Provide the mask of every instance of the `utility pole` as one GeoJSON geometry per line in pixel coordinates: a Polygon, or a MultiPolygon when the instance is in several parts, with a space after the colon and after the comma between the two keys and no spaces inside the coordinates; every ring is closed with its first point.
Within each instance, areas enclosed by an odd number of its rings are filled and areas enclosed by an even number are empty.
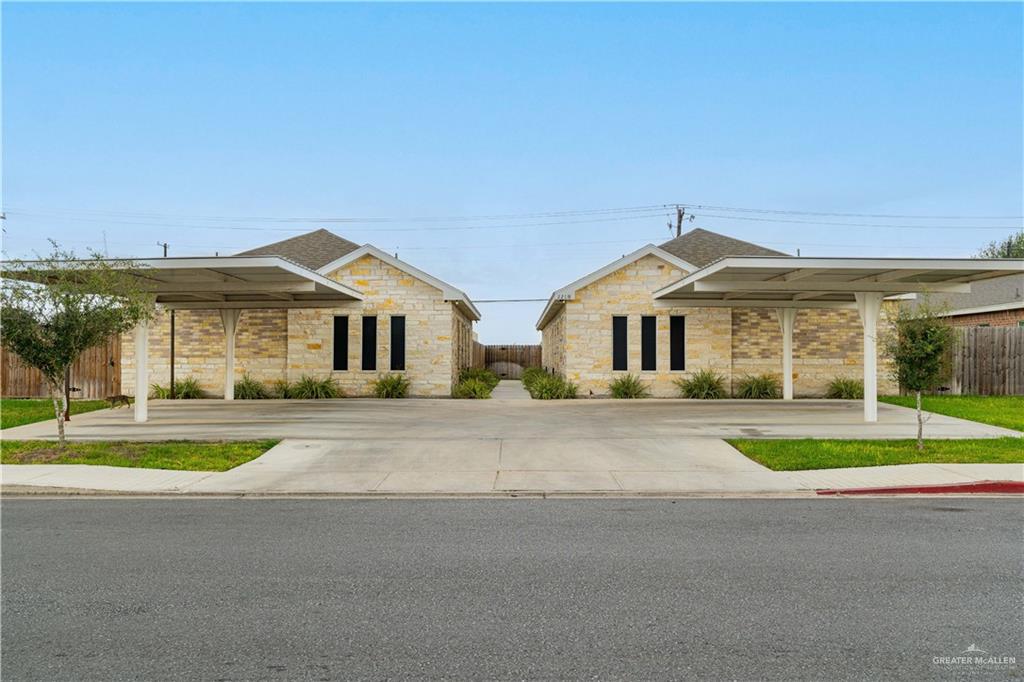
{"type": "Polygon", "coordinates": [[[168,250],[169,244],[166,242],[159,242],[158,240],[157,245],[162,247],[163,249],[163,257],[166,258],[168,254],[168,250]]]}

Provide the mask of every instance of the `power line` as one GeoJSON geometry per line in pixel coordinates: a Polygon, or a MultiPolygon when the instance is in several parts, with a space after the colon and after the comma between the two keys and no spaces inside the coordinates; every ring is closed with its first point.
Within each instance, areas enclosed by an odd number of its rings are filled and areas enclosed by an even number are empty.
{"type": "Polygon", "coordinates": [[[1024,229],[1022,225],[983,226],[977,225],[918,225],[883,223],[860,223],[770,218],[764,218],[745,216],[739,216],[704,213],[700,213],[697,217],[774,223],[801,224],[852,227],[884,228],[889,229],[942,229],[965,230],[1013,230],[1024,229]]]}
{"type": "Polygon", "coordinates": [[[539,219],[617,214],[643,213],[672,211],[680,208],[687,209],[721,211],[732,213],[750,213],[784,215],[925,220],[1024,220],[1024,215],[952,215],[837,212],[726,206],[682,202],[662,203],[621,207],[557,210],[516,213],[469,215],[383,216],[242,216],[173,214],[157,212],[69,208],[27,209],[16,207],[6,207],[6,212],[25,214],[46,212],[60,214],[85,215],[172,220],[180,221],[237,222],[369,223],[386,222],[441,222],[539,219]]]}
{"type": "Polygon", "coordinates": [[[814,216],[899,219],[972,220],[1017,220],[1024,219],[1023,215],[1001,216],[992,216],[974,215],[970,216],[956,215],[924,215],[890,214],[849,213],[831,212],[818,212],[791,210],[733,207],[680,203],[684,207],[693,209],[722,211],[814,216]]]}

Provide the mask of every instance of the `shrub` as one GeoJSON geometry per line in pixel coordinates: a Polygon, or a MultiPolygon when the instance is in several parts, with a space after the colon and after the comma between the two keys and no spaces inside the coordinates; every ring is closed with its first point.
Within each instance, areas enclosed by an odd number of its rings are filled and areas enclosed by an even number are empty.
{"type": "Polygon", "coordinates": [[[290,389],[289,393],[291,398],[306,400],[319,399],[329,399],[341,397],[341,392],[333,379],[329,377],[323,378],[319,378],[303,375],[290,389]]]}
{"type": "Polygon", "coordinates": [[[410,381],[405,375],[399,374],[386,374],[379,377],[374,383],[373,388],[375,397],[385,399],[406,398],[410,385],[410,381]]]}
{"type": "Polygon", "coordinates": [[[573,383],[568,381],[559,375],[550,375],[543,373],[532,381],[528,390],[532,398],[541,400],[564,399],[573,399],[577,397],[578,387],[573,383]]]}
{"type": "Polygon", "coordinates": [[[187,377],[174,382],[175,392],[176,399],[198,399],[204,397],[204,393],[200,386],[198,380],[193,377],[187,377]]]}
{"type": "Polygon", "coordinates": [[[781,388],[779,380],[775,376],[768,374],[754,376],[748,375],[739,380],[736,390],[736,397],[743,399],[772,399],[781,397],[781,388]]]}
{"type": "Polygon", "coordinates": [[[547,372],[541,368],[537,367],[528,367],[523,370],[521,374],[521,381],[525,389],[529,391],[533,382],[548,376],[547,372]]]}
{"type": "Polygon", "coordinates": [[[639,377],[631,374],[627,374],[610,382],[609,387],[612,398],[628,399],[632,399],[649,397],[650,393],[648,389],[641,381],[639,377]]]}
{"type": "Polygon", "coordinates": [[[846,377],[835,377],[829,384],[825,396],[826,398],[851,400],[856,399],[863,399],[864,393],[863,384],[862,380],[846,377]]]}
{"type": "Polygon", "coordinates": [[[486,399],[490,398],[493,387],[479,378],[470,378],[459,382],[453,387],[452,394],[452,398],[465,399],[486,399]]]}
{"type": "Polygon", "coordinates": [[[234,394],[236,399],[246,400],[265,399],[271,396],[263,383],[253,378],[247,374],[243,374],[242,379],[234,384],[234,394]]]}
{"type": "Polygon", "coordinates": [[[680,378],[673,383],[679,388],[681,397],[693,399],[724,399],[727,395],[724,377],[710,370],[699,370],[689,378],[680,378]]]}
{"type": "Polygon", "coordinates": [[[458,377],[458,383],[473,379],[481,381],[486,384],[492,389],[497,386],[500,381],[500,377],[494,372],[485,368],[468,367],[461,370],[458,377]]]}
{"type": "Polygon", "coordinates": [[[170,391],[169,387],[161,386],[155,383],[150,386],[150,397],[154,399],[170,399],[170,391]]]}
{"type": "Polygon", "coordinates": [[[273,382],[271,390],[273,397],[284,399],[292,398],[292,385],[285,379],[280,379],[273,382]]]}

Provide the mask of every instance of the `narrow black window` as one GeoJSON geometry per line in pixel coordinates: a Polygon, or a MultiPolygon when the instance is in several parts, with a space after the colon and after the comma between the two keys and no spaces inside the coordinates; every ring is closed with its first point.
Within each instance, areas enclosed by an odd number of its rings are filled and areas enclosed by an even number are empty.
{"type": "Polygon", "coordinates": [[[364,316],[362,319],[362,355],[361,366],[363,370],[376,370],[377,325],[377,320],[376,316],[364,316]]]}
{"type": "Polygon", "coordinates": [[[391,338],[390,349],[391,355],[390,370],[405,370],[405,354],[406,328],[404,316],[393,316],[390,318],[391,328],[391,338]]]}
{"type": "Polygon", "coordinates": [[[612,368],[617,371],[627,369],[627,318],[624,316],[613,316],[612,321],[613,342],[612,357],[612,368]]]}
{"type": "Polygon", "coordinates": [[[685,316],[670,316],[670,369],[674,371],[681,371],[685,370],[685,316]]]}
{"type": "Polygon", "coordinates": [[[333,330],[333,369],[336,371],[348,369],[348,316],[335,316],[333,330]]]}
{"type": "Polygon", "coordinates": [[[641,316],[641,369],[645,371],[652,371],[656,370],[656,342],[657,324],[655,316],[641,316]]]}

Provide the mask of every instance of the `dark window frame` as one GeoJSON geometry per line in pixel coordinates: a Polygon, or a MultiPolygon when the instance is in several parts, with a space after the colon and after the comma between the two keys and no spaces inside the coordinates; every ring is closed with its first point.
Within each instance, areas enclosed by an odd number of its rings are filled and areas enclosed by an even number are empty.
{"type": "Polygon", "coordinates": [[[672,315],[670,318],[670,371],[686,371],[686,315],[672,315]]]}
{"type": "Polygon", "coordinates": [[[376,371],[377,367],[377,335],[378,330],[377,321],[377,316],[373,315],[363,315],[361,322],[361,371],[376,371]]]}
{"type": "Polygon", "coordinates": [[[349,315],[336,315],[333,319],[333,354],[332,363],[333,371],[348,371],[349,336],[349,315]]]}
{"type": "Polygon", "coordinates": [[[641,316],[641,371],[646,371],[657,372],[657,316],[641,316]]]}
{"type": "Polygon", "coordinates": [[[628,371],[628,316],[612,316],[612,371],[628,371]]]}
{"type": "Polygon", "coordinates": [[[393,371],[406,371],[406,315],[392,315],[390,318],[390,369],[393,371]]]}

